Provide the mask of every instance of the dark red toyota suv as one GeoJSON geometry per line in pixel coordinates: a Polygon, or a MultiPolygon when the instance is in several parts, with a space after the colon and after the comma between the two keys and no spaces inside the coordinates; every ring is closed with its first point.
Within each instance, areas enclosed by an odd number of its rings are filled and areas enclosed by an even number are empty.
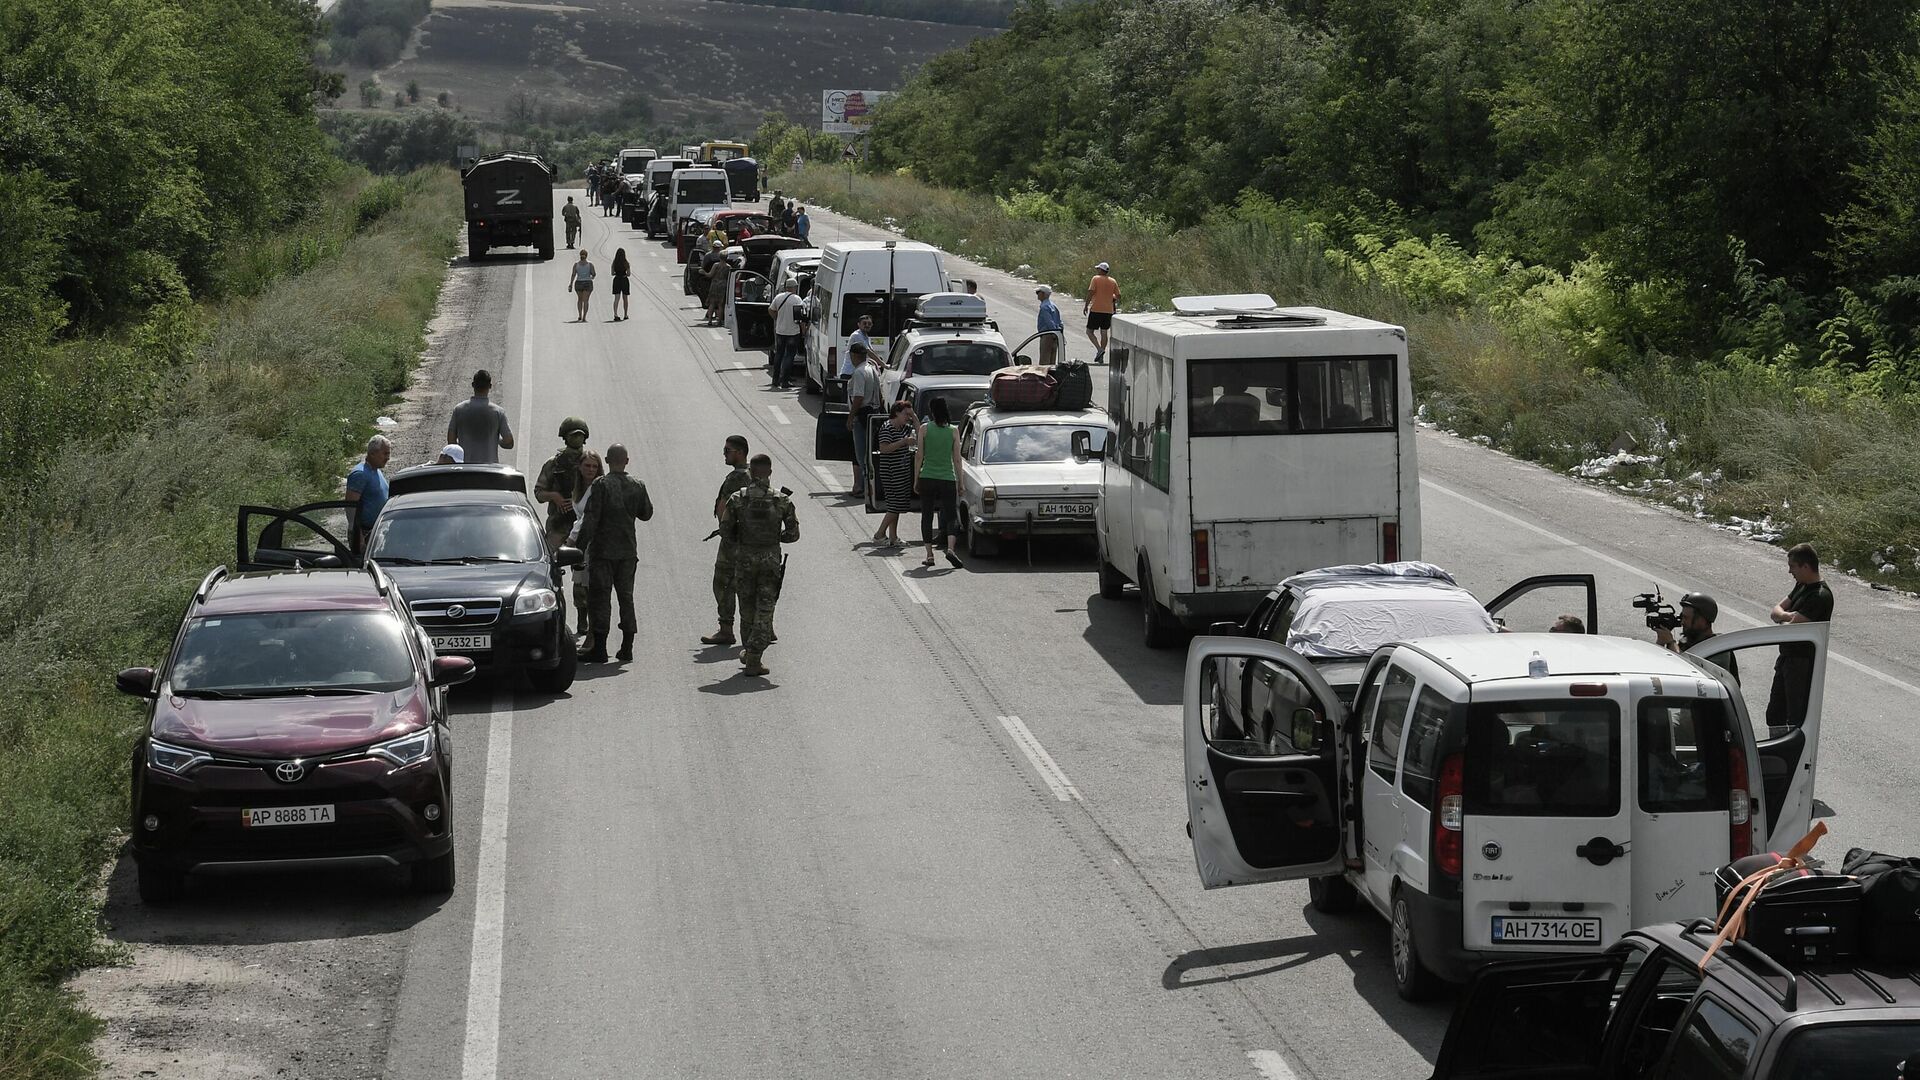
{"type": "Polygon", "coordinates": [[[153,701],[147,732],[136,745],[132,766],[132,847],[142,901],[161,904],[181,895],[190,872],[310,866],[408,866],[418,891],[450,892],[455,880],[450,830],[446,688],[473,677],[473,661],[436,653],[381,569],[308,568],[296,559],[291,568],[234,574],[215,569],[197,589],[170,650],[158,669],[130,668],[117,676],[118,689],[153,701]]]}

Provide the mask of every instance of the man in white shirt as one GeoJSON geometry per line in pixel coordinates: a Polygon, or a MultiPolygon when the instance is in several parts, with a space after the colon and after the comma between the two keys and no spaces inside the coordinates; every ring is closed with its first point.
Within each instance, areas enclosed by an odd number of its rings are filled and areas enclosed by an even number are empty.
{"type": "Polygon", "coordinates": [[[774,322],[775,344],[770,363],[770,388],[784,390],[788,388],[787,382],[791,365],[799,353],[802,337],[800,315],[805,305],[804,299],[800,297],[797,282],[789,281],[770,306],[769,310],[774,322]]]}
{"type": "Polygon", "coordinates": [[[856,330],[849,336],[846,347],[842,352],[838,375],[843,378],[851,376],[857,362],[852,350],[857,343],[864,351],[871,352],[872,346],[869,335],[873,324],[872,315],[863,314],[858,318],[856,330]]]}

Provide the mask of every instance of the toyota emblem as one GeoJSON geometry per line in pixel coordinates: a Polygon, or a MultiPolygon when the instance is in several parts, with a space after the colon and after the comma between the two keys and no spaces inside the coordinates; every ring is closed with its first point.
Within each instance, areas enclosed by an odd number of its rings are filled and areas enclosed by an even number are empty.
{"type": "Polygon", "coordinates": [[[466,608],[462,605],[456,604],[450,606],[447,610],[447,616],[452,619],[458,620],[464,618],[466,614],[466,608]]]}
{"type": "Polygon", "coordinates": [[[297,782],[303,778],[306,772],[306,768],[303,762],[297,760],[281,762],[275,767],[274,774],[276,779],[284,783],[292,783],[297,782]]]}
{"type": "Polygon", "coordinates": [[[1502,847],[1496,842],[1488,842],[1482,846],[1482,853],[1485,858],[1490,861],[1496,861],[1502,856],[1502,847]]]}

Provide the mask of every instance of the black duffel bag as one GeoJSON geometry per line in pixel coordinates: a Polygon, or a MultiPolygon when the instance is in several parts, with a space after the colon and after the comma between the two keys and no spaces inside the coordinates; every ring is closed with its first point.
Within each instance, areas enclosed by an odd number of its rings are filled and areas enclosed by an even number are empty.
{"type": "Polygon", "coordinates": [[[1062,410],[1076,411],[1090,407],[1093,401],[1093,385],[1089,366],[1083,361],[1063,361],[1052,366],[1052,371],[1057,385],[1056,404],[1062,410]]]}
{"type": "Polygon", "coordinates": [[[1848,850],[1843,863],[1843,872],[1859,879],[1862,886],[1862,935],[1865,952],[1879,963],[1894,965],[1920,965],[1920,858],[1895,856],[1859,848],[1848,850]]]}

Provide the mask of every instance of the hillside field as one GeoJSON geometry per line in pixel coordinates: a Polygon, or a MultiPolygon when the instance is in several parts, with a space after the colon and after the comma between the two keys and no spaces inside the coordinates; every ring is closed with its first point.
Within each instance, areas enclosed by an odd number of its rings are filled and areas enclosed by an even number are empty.
{"type": "Polygon", "coordinates": [[[448,90],[469,115],[500,116],[517,93],[525,92],[532,102],[549,107],[606,105],[628,92],[646,95],[661,123],[714,125],[726,130],[749,130],[768,109],[779,109],[804,122],[818,116],[819,91],[829,88],[886,89],[900,86],[911,71],[932,56],[994,31],[988,29],[817,11],[692,0],[575,0],[565,3],[519,3],[512,0],[435,0],[432,11],[401,60],[377,73],[389,91],[416,79],[429,96],[448,90]]]}

